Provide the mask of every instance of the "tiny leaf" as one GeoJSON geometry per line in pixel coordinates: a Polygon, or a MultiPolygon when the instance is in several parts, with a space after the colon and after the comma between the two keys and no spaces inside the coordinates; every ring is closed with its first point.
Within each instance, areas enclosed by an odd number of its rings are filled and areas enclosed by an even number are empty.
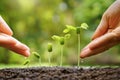
{"type": "Polygon", "coordinates": [[[63,37],[65,37],[65,39],[69,39],[71,36],[71,34],[67,34],[63,37]]]}
{"type": "Polygon", "coordinates": [[[48,43],[48,52],[52,52],[52,43],[48,43]]]}
{"type": "Polygon", "coordinates": [[[70,32],[70,29],[67,28],[63,30],[63,33],[67,33],[70,32]]]}
{"type": "Polygon", "coordinates": [[[76,30],[76,28],[75,27],[70,25],[66,25],[67,29],[72,30],[76,30]]]}
{"type": "Polygon", "coordinates": [[[53,34],[52,39],[58,41],[60,40],[60,37],[56,35],[54,35],[53,34]]]}
{"type": "Polygon", "coordinates": [[[85,23],[82,23],[80,27],[83,29],[86,29],[87,30],[89,26],[85,23]]]}

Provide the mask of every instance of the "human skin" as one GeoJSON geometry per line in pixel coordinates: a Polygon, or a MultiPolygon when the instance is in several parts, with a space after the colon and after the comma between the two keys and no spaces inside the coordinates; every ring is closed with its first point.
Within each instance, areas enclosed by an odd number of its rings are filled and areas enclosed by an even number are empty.
{"type": "Polygon", "coordinates": [[[30,51],[29,47],[28,47],[24,44],[19,41],[13,37],[12,38],[13,33],[9,26],[7,24],[0,15],[0,46],[6,48],[19,54],[27,57],[30,55],[30,51]]]}
{"type": "Polygon", "coordinates": [[[119,44],[120,42],[120,0],[116,0],[105,12],[102,17],[101,21],[92,37],[92,41],[84,48],[83,49],[80,54],[81,59],[82,58],[85,58],[90,56],[98,54],[105,51],[114,46],[119,44]]]}

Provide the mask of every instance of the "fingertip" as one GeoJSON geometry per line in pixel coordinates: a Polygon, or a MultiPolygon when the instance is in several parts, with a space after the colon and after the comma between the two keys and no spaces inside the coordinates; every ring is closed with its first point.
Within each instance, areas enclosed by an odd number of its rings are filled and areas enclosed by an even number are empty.
{"type": "Polygon", "coordinates": [[[25,57],[29,57],[30,55],[30,50],[26,50],[24,54],[25,57]]]}
{"type": "Polygon", "coordinates": [[[82,50],[80,54],[80,58],[85,58],[90,56],[91,55],[91,51],[88,47],[87,49],[82,50]]]}

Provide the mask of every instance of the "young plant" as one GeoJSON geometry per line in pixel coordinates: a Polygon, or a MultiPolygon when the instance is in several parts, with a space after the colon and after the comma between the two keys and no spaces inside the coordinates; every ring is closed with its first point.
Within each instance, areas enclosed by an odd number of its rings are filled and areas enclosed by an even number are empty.
{"type": "Polygon", "coordinates": [[[25,66],[29,67],[30,60],[26,58],[24,59],[26,59],[24,63],[22,64],[25,66]]]}
{"type": "Polygon", "coordinates": [[[71,35],[69,34],[65,34],[67,35],[61,36],[54,35],[53,34],[52,39],[58,41],[60,43],[61,47],[60,50],[61,48],[60,55],[60,66],[64,65],[63,64],[63,60],[62,62],[63,58],[63,50],[65,42],[65,40],[69,39],[71,35]]]}
{"type": "Polygon", "coordinates": [[[78,56],[78,66],[77,64],[78,68],[80,64],[79,52],[82,50],[80,50],[81,48],[80,42],[81,43],[80,39],[81,41],[80,36],[81,29],[83,29],[87,30],[88,29],[88,25],[86,23],[82,23],[80,27],[75,27],[70,25],[66,25],[66,29],[63,30],[63,33],[69,33],[71,31],[76,31],[77,36],[78,40],[78,52],[77,50],[78,56]]]}
{"type": "Polygon", "coordinates": [[[53,49],[52,48],[52,43],[48,43],[47,50],[48,48],[49,58],[49,66],[51,66],[51,54],[53,49]]]}
{"type": "Polygon", "coordinates": [[[81,45],[80,42],[81,44],[81,40],[80,33],[81,29],[83,29],[87,30],[88,29],[88,25],[86,23],[82,23],[81,26],[76,28],[76,32],[78,37],[78,68],[80,65],[80,61],[79,52],[81,52],[81,45]]]}
{"type": "Polygon", "coordinates": [[[32,52],[33,55],[37,58],[40,65],[41,67],[41,61],[40,54],[36,52],[32,52]]]}

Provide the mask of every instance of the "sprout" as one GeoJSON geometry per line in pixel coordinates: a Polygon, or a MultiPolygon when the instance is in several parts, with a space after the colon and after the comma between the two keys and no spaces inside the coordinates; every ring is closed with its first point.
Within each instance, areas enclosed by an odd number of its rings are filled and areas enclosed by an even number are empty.
{"type": "Polygon", "coordinates": [[[40,65],[41,67],[41,61],[40,54],[36,52],[32,52],[35,57],[37,58],[40,65]]]}
{"type": "MultiPolygon", "coordinates": [[[[78,68],[79,66],[80,58],[79,58],[80,46],[81,48],[80,43],[80,33],[81,29],[83,29],[87,30],[88,29],[88,25],[86,23],[82,23],[80,27],[75,27],[70,25],[66,25],[66,27],[63,31],[63,33],[68,33],[71,31],[76,31],[76,33],[78,37],[77,36],[78,40],[78,52],[77,50],[78,54],[78,68]]],[[[69,36],[71,35],[67,34],[65,35],[65,39],[67,36],[69,39],[69,36]]]]}
{"type": "MultiPolygon", "coordinates": [[[[61,67],[63,63],[62,58],[63,60],[63,49],[65,42],[65,40],[69,39],[71,36],[70,34],[65,34],[67,35],[61,36],[54,35],[53,34],[52,39],[58,41],[60,43],[61,47],[60,50],[61,48],[60,57],[60,65],[61,67]]],[[[69,28],[70,28],[70,27],[69,26],[69,28]]],[[[67,29],[66,28],[66,30],[67,30],[67,29]]],[[[64,31],[63,30],[63,32],[64,32],[64,31]]]]}
{"type": "Polygon", "coordinates": [[[51,54],[53,49],[52,48],[52,43],[48,43],[48,47],[47,45],[48,49],[49,55],[49,66],[51,66],[51,54]]]}
{"type": "Polygon", "coordinates": [[[32,52],[35,57],[39,59],[40,57],[40,55],[36,52],[32,52]]]}
{"type": "Polygon", "coordinates": [[[30,62],[30,60],[26,60],[23,64],[24,65],[28,65],[30,62]]]}
{"type": "Polygon", "coordinates": [[[52,43],[48,43],[48,52],[52,52],[52,43]]]}
{"type": "Polygon", "coordinates": [[[27,60],[24,60],[26,61],[22,64],[25,65],[28,67],[30,62],[30,61],[28,58],[27,60]]]}

